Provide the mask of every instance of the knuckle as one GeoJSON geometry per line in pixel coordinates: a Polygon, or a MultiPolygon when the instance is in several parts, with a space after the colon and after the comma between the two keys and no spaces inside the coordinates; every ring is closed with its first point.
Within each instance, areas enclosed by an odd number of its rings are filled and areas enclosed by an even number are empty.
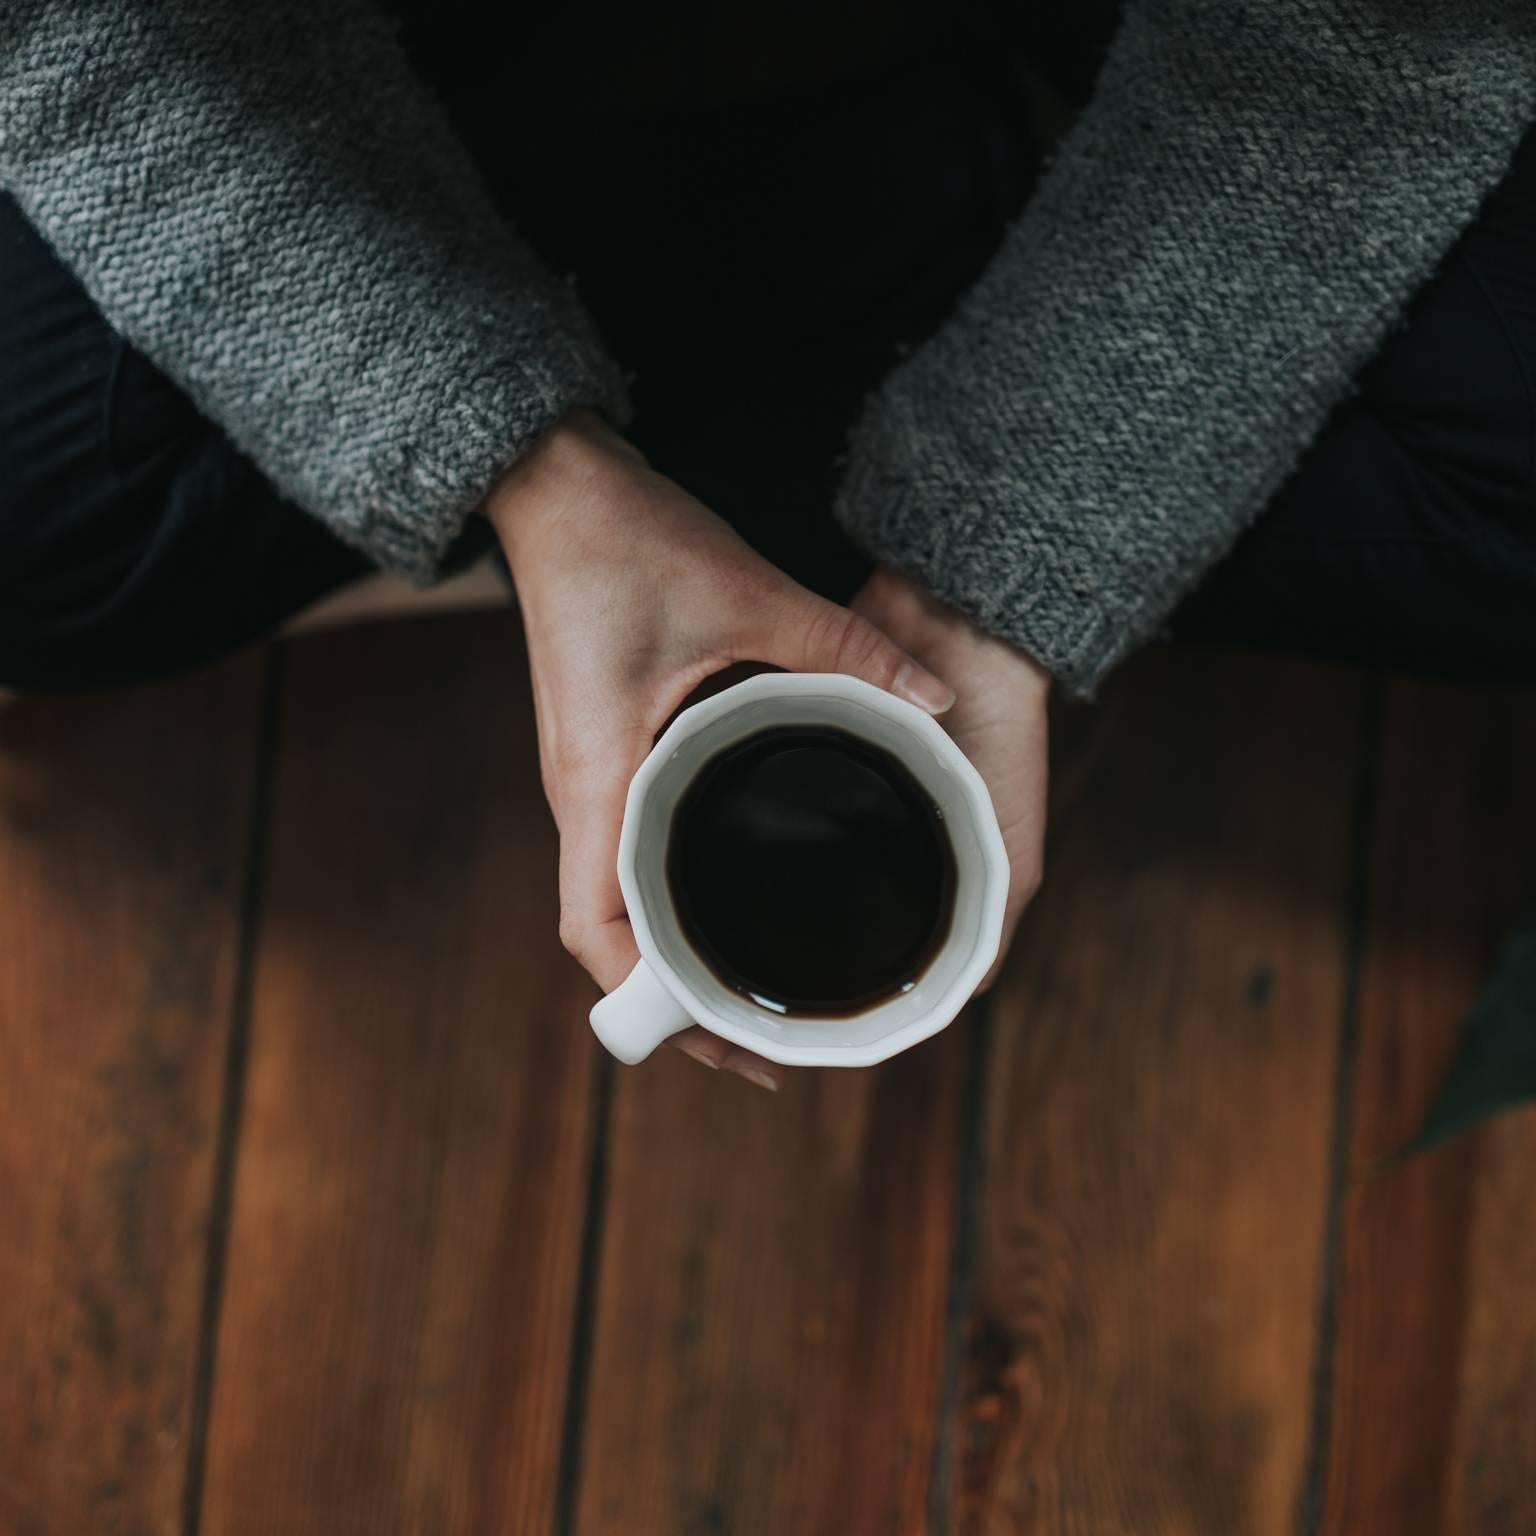
{"type": "Polygon", "coordinates": [[[882,685],[888,685],[894,678],[898,663],[896,657],[880,632],[871,625],[860,621],[860,629],[849,639],[849,668],[882,685]]]}
{"type": "Polygon", "coordinates": [[[851,613],[832,604],[817,607],[805,627],[805,642],[808,655],[812,660],[835,662],[846,646],[849,626],[854,617],[851,613]]]}
{"type": "Polygon", "coordinates": [[[578,807],[592,795],[602,780],[600,764],[588,747],[576,737],[551,744],[541,761],[541,779],[546,795],[553,807],[578,807]]]}
{"type": "Polygon", "coordinates": [[[892,669],[888,664],[887,647],[879,631],[861,616],[851,611],[831,606],[830,611],[819,616],[821,652],[836,670],[867,676],[892,669]]]}
{"type": "Polygon", "coordinates": [[[569,953],[579,960],[584,960],[585,951],[587,946],[587,934],[586,925],[569,912],[562,910],[558,927],[559,938],[562,945],[569,953]]]}
{"type": "Polygon", "coordinates": [[[562,777],[558,768],[548,756],[542,756],[540,763],[540,781],[545,798],[558,819],[559,811],[559,789],[562,777]]]}

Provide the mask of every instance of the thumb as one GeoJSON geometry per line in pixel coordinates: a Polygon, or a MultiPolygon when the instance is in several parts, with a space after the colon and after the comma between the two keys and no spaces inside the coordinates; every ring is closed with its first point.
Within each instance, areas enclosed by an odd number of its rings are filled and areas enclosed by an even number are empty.
{"type": "Polygon", "coordinates": [[[931,714],[942,714],[956,702],[955,690],[930,672],[872,622],[861,615],[802,589],[781,609],[776,610],[749,640],[752,657],[794,671],[843,673],[857,677],[907,700],[931,714]]]}

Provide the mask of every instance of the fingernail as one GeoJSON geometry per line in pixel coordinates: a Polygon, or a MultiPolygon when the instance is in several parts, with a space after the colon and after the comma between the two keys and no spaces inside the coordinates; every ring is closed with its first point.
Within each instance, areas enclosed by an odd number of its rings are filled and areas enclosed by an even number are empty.
{"type": "Polygon", "coordinates": [[[713,1070],[718,1070],[720,1064],[702,1046],[694,1044],[682,1044],[677,1047],[683,1054],[709,1068],[713,1070]]]}
{"type": "Polygon", "coordinates": [[[777,1092],[779,1086],[778,1081],[765,1070],[759,1067],[747,1065],[738,1067],[734,1069],[740,1076],[770,1092],[777,1092]]]}
{"type": "Polygon", "coordinates": [[[933,715],[942,714],[953,706],[957,697],[955,690],[912,662],[902,664],[893,682],[892,691],[933,715]]]}

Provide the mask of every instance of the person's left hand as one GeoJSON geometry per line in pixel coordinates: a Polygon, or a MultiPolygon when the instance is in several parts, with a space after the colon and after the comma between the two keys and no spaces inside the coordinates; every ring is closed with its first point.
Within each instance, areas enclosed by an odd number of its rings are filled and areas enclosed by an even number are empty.
{"type": "Polygon", "coordinates": [[[1046,810],[1049,674],[1024,652],[979,628],[968,617],[933,597],[912,578],[888,566],[878,566],[850,605],[923,665],[956,689],[957,703],[938,720],[980,772],[989,787],[1010,860],[1011,880],[999,957],[978,990],[986,991],[996,978],[1022,912],[1038,888],[1041,879],[1046,810]]]}

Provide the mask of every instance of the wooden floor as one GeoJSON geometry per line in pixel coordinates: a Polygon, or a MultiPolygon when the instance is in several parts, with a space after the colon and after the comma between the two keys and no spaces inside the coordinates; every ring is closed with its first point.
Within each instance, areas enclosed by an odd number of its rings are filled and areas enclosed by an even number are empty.
{"type": "Polygon", "coordinates": [[[643,1536],[1430,1536],[1528,1536],[1536,1527],[1536,1115],[1522,1111],[1413,1163],[1391,1161],[1424,1112],[1465,1007],[1536,872],[1536,720],[1532,696],[1383,682],[1344,671],[1195,654],[1149,654],[1059,725],[1048,880],[997,994],[931,1043],[873,1072],[800,1074],[775,1098],[666,1053],[638,1070],[610,1066],[584,1025],[592,989],[555,943],[555,837],[540,795],[527,684],[513,619],[442,620],[305,641],[163,689],[0,712],[0,1536],[533,1536],[546,1532],[643,1536]]]}

